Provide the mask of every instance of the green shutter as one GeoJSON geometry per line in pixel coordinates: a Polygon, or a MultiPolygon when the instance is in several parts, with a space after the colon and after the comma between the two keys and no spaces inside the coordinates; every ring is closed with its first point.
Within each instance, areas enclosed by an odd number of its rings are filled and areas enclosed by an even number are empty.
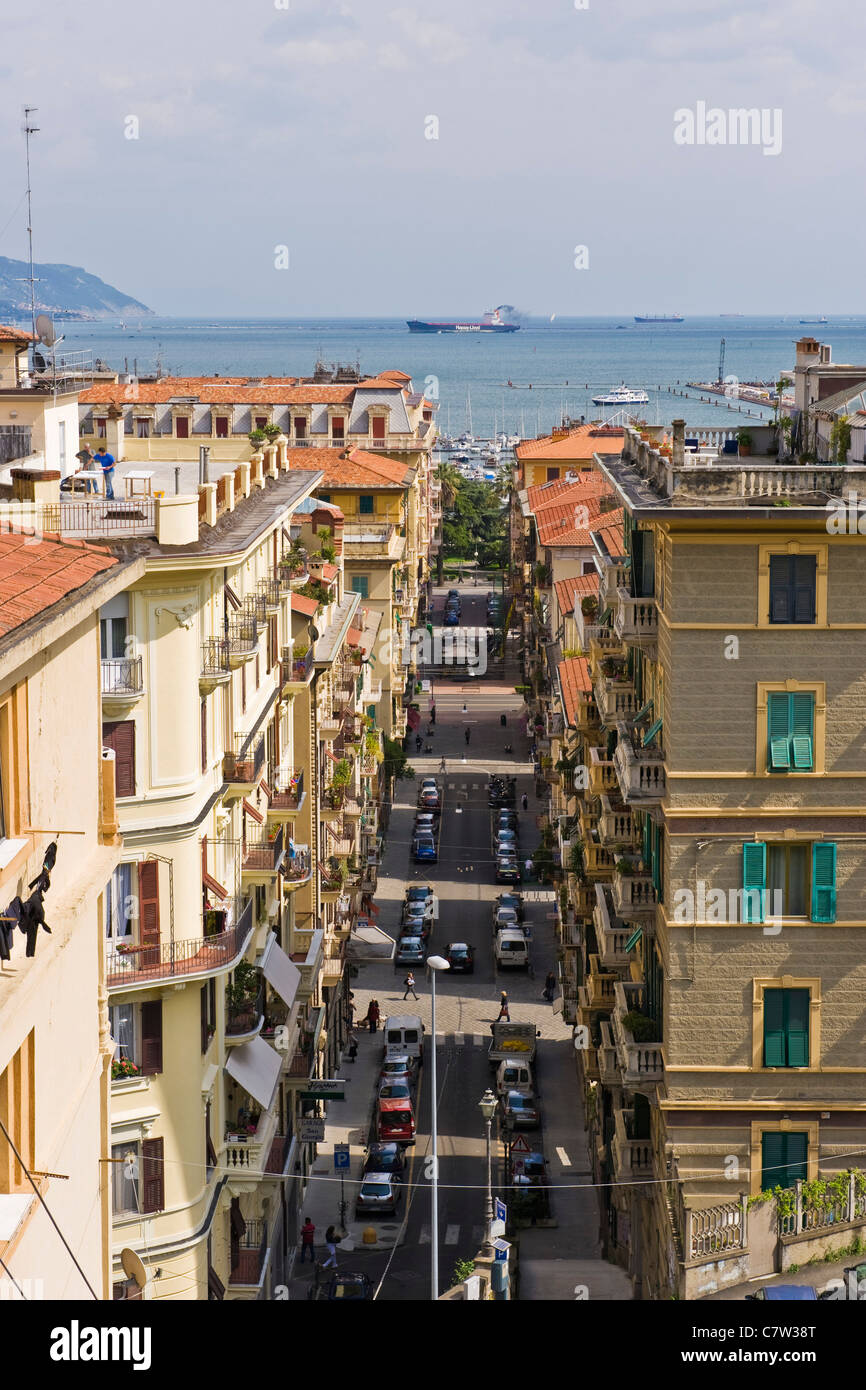
{"type": "Polygon", "coordinates": [[[837,847],[833,842],[819,842],[812,845],[812,884],[811,919],[816,922],[836,922],[836,869],[837,847]]]}
{"type": "Polygon", "coordinates": [[[642,927],[638,927],[628,939],[625,945],[625,950],[627,953],[634,949],[640,941],[642,937],[642,927]]]}
{"type": "Polygon", "coordinates": [[[657,719],[647,731],[644,736],[642,746],[646,747],[650,745],[662,728],[663,719],[657,719]]]}
{"type": "Polygon", "coordinates": [[[812,744],[813,740],[814,706],[814,696],[809,692],[795,692],[790,697],[790,725],[793,754],[793,766],[800,770],[811,770],[813,766],[812,744]]]}
{"type": "Polygon", "coordinates": [[[661,827],[653,823],[652,832],[652,858],[651,862],[652,882],[657,894],[661,893],[661,827]]]}
{"type": "Polygon", "coordinates": [[[777,771],[790,769],[789,739],[790,735],[789,718],[789,697],[787,693],[770,693],[768,697],[768,758],[770,770],[777,771]]]}
{"type": "Polygon", "coordinates": [[[785,1145],[786,1133],[767,1132],[762,1135],[762,1169],[761,1188],[764,1192],[771,1191],[778,1186],[786,1186],[785,1177],[785,1145]]]}
{"type": "Polygon", "coordinates": [[[763,842],[745,842],[743,846],[743,921],[751,923],[764,922],[766,893],[767,845],[763,842]]]}
{"type": "Polygon", "coordinates": [[[808,988],[780,991],[785,994],[787,1045],[786,1065],[790,1067],[807,1067],[809,1063],[809,1033],[810,993],[808,988]]]}
{"type": "Polygon", "coordinates": [[[644,817],[643,833],[642,856],[645,865],[650,867],[652,856],[652,822],[648,814],[644,817]]]}
{"type": "Polygon", "coordinates": [[[784,1004],[786,991],[779,989],[770,989],[765,991],[763,1000],[764,1034],[763,1065],[767,1067],[780,1067],[786,1064],[784,1004]]]}
{"type": "Polygon", "coordinates": [[[792,1187],[797,1180],[805,1181],[807,1177],[808,1133],[795,1133],[787,1132],[781,1136],[785,1141],[783,1145],[784,1177],[784,1186],[792,1187]]]}

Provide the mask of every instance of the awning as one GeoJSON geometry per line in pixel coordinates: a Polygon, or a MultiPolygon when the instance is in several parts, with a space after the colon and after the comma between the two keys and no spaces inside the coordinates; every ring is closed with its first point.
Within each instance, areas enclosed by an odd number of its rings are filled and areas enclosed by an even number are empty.
{"type": "Polygon", "coordinates": [[[604,609],[598,621],[598,625],[603,625],[606,621],[611,615],[612,610],[610,606],[609,606],[604,609]]]}
{"type": "Polygon", "coordinates": [[[645,747],[649,745],[660,731],[662,727],[663,721],[658,718],[653,724],[646,733],[643,739],[643,746],[645,747]]]}
{"type": "Polygon", "coordinates": [[[292,1007],[301,979],[300,971],[281,948],[275,935],[271,935],[266,945],[260,964],[263,974],[288,1007],[292,1007]]]}
{"type": "Polygon", "coordinates": [[[245,797],[242,801],[243,809],[260,825],[264,823],[264,817],[245,797]]]}
{"type": "Polygon", "coordinates": [[[649,700],[635,717],[634,723],[638,723],[648,715],[653,710],[653,701],[649,700]]]}
{"type": "Polygon", "coordinates": [[[229,898],[229,892],[213,877],[206,871],[204,871],[202,877],[203,886],[218,899],[223,900],[229,898]]]}
{"type": "Polygon", "coordinates": [[[230,1049],[226,1063],[226,1071],[265,1109],[270,1108],[281,1069],[281,1055],[258,1035],[249,1042],[230,1049]]]}
{"type": "Polygon", "coordinates": [[[642,938],[642,927],[638,927],[628,939],[625,945],[625,951],[629,952],[634,949],[642,938]]]}

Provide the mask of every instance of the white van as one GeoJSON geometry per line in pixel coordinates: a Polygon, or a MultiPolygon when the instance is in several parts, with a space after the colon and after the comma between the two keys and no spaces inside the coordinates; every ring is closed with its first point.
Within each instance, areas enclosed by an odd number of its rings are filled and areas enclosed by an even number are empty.
{"type": "Polygon", "coordinates": [[[496,1076],[496,1093],[500,1096],[511,1090],[519,1092],[524,1095],[530,1096],[534,1094],[534,1086],[532,1069],[528,1063],[515,1061],[503,1061],[498,1066],[496,1076]]]}
{"type": "Polygon", "coordinates": [[[499,931],[495,937],[494,950],[495,961],[499,968],[526,968],[529,960],[527,942],[521,930],[512,928],[499,931]]]}
{"type": "Polygon", "coordinates": [[[419,1065],[423,1062],[423,1043],[424,1025],[418,1015],[395,1015],[387,1018],[384,1027],[384,1036],[386,1057],[405,1056],[418,1059],[419,1065]]]}

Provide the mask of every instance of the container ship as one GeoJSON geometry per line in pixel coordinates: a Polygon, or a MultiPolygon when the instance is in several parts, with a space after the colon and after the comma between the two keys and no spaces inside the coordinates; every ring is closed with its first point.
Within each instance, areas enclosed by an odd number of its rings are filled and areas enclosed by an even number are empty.
{"type": "Polygon", "coordinates": [[[634,316],[635,323],[679,323],[684,321],[684,316],[675,314],[673,315],[654,315],[634,316]]]}
{"type": "Polygon", "coordinates": [[[518,331],[521,325],[509,321],[502,315],[513,312],[513,306],[502,305],[484,314],[480,322],[458,321],[452,322],[412,320],[406,322],[411,333],[465,333],[476,332],[509,333],[518,331]]]}

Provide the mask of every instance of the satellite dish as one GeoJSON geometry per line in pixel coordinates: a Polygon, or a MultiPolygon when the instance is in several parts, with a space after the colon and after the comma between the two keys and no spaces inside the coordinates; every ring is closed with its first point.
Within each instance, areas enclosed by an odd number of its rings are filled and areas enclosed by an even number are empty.
{"type": "Polygon", "coordinates": [[[56,332],[51,318],[45,314],[39,314],[36,319],[35,324],[38,340],[43,344],[49,348],[53,346],[56,340],[56,332]]]}
{"type": "Polygon", "coordinates": [[[315,626],[311,625],[309,631],[310,631],[311,639],[315,641],[319,640],[320,634],[318,630],[315,626]]]}
{"type": "Polygon", "coordinates": [[[132,1278],[140,1288],[144,1288],[149,1280],[146,1268],[137,1253],[129,1247],[124,1247],[121,1252],[121,1261],[122,1267],[128,1278],[132,1278]]]}

